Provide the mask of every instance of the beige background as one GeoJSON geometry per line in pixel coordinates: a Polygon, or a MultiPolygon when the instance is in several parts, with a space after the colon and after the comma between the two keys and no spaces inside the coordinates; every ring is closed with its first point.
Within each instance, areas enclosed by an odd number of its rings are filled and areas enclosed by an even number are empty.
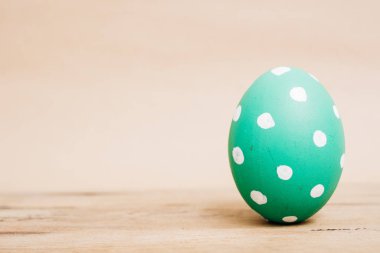
{"type": "Polygon", "coordinates": [[[347,165],[342,178],[343,182],[378,182],[380,109],[380,18],[378,1],[199,1],[28,1],[0,0],[0,191],[63,191],[217,187],[234,187],[227,160],[227,136],[231,117],[237,102],[254,79],[265,70],[278,65],[299,66],[315,74],[329,90],[339,108],[345,126],[347,149],[347,165]]]}

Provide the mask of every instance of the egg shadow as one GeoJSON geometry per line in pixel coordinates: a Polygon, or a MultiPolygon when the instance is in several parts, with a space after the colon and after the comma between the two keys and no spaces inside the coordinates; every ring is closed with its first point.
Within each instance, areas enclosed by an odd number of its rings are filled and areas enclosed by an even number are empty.
{"type": "Polygon", "coordinates": [[[247,206],[245,206],[240,203],[229,201],[231,202],[217,203],[210,203],[210,205],[202,209],[201,214],[204,218],[206,217],[214,220],[215,224],[219,227],[238,227],[242,228],[253,227],[288,227],[308,225],[315,223],[313,217],[303,222],[296,223],[282,224],[268,221],[247,206]]]}

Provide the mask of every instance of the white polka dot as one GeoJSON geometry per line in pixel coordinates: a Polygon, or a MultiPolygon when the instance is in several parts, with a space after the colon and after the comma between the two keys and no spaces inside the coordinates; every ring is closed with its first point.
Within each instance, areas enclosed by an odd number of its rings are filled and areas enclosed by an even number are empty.
{"type": "Polygon", "coordinates": [[[275,75],[279,76],[291,70],[289,67],[277,67],[271,70],[271,72],[275,75]]]}
{"type": "Polygon", "coordinates": [[[343,170],[345,163],[345,154],[343,153],[340,159],[340,165],[343,170]]]}
{"type": "Polygon", "coordinates": [[[258,205],[262,205],[267,203],[267,197],[264,195],[259,191],[252,190],[250,195],[253,201],[257,203],[258,205]]]}
{"type": "Polygon", "coordinates": [[[282,219],[284,222],[291,223],[297,221],[298,218],[295,216],[285,216],[287,217],[283,217],[282,219]]]}
{"type": "Polygon", "coordinates": [[[314,198],[320,197],[323,194],[324,190],[324,186],[321,184],[317,184],[319,185],[314,186],[311,191],[310,194],[311,197],[314,198]]]}
{"type": "Polygon", "coordinates": [[[307,94],[304,88],[302,87],[295,87],[291,89],[289,93],[291,98],[296,101],[299,102],[306,102],[307,100],[307,94]]]}
{"type": "Polygon", "coordinates": [[[289,180],[292,176],[293,172],[291,168],[288,166],[285,165],[281,165],[277,167],[277,173],[279,178],[283,180],[289,180]]]}
{"type": "Polygon", "coordinates": [[[314,132],[313,137],[314,144],[318,147],[322,147],[326,145],[327,141],[327,137],[326,137],[325,133],[321,132],[323,131],[318,130],[314,132]]]}
{"type": "Polygon", "coordinates": [[[241,114],[241,106],[239,105],[236,109],[234,114],[233,119],[234,122],[238,121],[239,118],[241,114]]]}
{"type": "Polygon", "coordinates": [[[333,105],[333,110],[335,115],[339,120],[340,117],[339,112],[336,106],[337,105],[333,105]]]}
{"type": "Polygon", "coordinates": [[[262,113],[257,119],[257,123],[261,128],[266,129],[271,128],[275,126],[275,123],[270,113],[262,113]]]}
{"type": "Polygon", "coordinates": [[[244,155],[242,151],[239,147],[234,147],[232,151],[232,155],[234,160],[236,164],[241,165],[244,161],[244,155]]]}
{"type": "Polygon", "coordinates": [[[309,73],[309,74],[315,81],[319,82],[319,81],[313,74],[309,73]]]}

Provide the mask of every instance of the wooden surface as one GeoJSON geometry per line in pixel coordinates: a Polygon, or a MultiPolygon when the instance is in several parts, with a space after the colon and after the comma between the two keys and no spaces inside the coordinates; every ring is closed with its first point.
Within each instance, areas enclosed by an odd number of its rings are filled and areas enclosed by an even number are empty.
{"type": "Polygon", "coordinates": [[[151,191],[116,193],[74,193],[28,194],[0,194],[0,252],[233,252],[278,252],[281,248],[295,252],[350,252],[380,252],[380,191],[378,185],[347,184],[339,186],[337,192],[326,206],[315,216],[306,222],[298,225],[281,226],[268,223],[250,210],[234,190],[151,191]]]}

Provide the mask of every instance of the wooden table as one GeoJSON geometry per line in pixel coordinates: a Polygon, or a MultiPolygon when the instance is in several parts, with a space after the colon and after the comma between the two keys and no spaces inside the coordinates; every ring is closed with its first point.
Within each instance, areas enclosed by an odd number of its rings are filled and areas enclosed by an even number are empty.
{"type": "Polygon", "coordinates": [[[32,194],[0,194],[0,252],[219,252],[277,252],[281,250],[292,252],[380,252],[380,187],[375,184],[347,184],[340,186],[331,200],[317,215],[302,224],[284,226],[269,224],[248,208],[235,190],[198,190],[136,191],[113,193],[54,193],[32,194]]]}

